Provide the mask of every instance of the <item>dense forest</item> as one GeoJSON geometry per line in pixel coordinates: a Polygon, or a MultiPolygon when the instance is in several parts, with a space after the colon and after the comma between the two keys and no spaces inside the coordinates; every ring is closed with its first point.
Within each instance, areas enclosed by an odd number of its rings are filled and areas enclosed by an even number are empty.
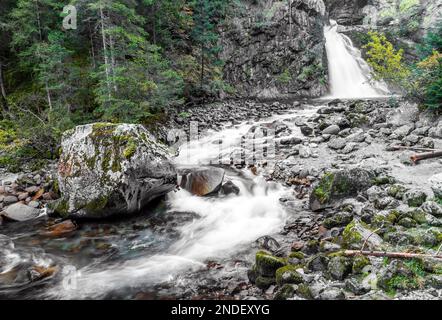
{"type": "Polygon", "coordinates": [[[62,23],[72,12],[62,10],[69,1],[39,0],[8,0],[1,3],[0,25],[1,31],[0,52],[2,124],[1,147],[8,153],[1,157],[1,164],[13,167],[19,164],[18,160],[25,160],[56,157],[57,139],[63,131],[75,125],[100,120],[114,122],[149,122],[162,110],[178,106],[196,99],[210,99],[226,88],[223,83],[220,69],[222,65],[217,55],[219,49],[217,27],[227,13],[229,1],[189,0],[119,0],[89,1],[80,0],[69,3],[74,5],[78,16],[75,29],[65,30],[62,23]]]}
{"type": "MultiPolygon", "coordinates": [[[[0,3],[0,80],[1,96],[0,165],[14,171],[24,163],[39,167],[43,159],[57,158],[58,145],[62,132],[76,125],[98,121],[140,123],[145,124],[157,122],[165,110],[189,104],[198,104],[231,94],[246,80],[254,87],[253,77],[260,81],[267,76],[267,69],[253,75],[253,67],[243,72],[247,79],[239,78],[231,69],[225,70],[222,55],[222,29],[244,11],[244,3],[258,3],[254,1],[188,0],[80,0],[73,1],[44,0],[5,0],[0,3]],[[75,28],[65,28],[62,22],[74,23],[69,16],[76,14],[75,28]],[[226,80],[226,75],[238,78],[234,84],[226,80]],[[67,4],[73,6],[75,12],[66,9],[67,4]]],[[[442,43],[442,26],[435,26],[420,41],[417,58],[405,61],[403,50],[394,46],[391,39],[376,31],[365,33],[363,45],[365,57],[374,71],[374,77],[385,80],[425,107],[440,109],[442,98],[442,66],[441,62],[442,43]]],[[[288,57],[281,56],[277,62],[280,74],[275,75],[280,86],[302,91],[294,85],[298,82],[307,87],[310,83],[321,82],[322,88],[316,90],[315,96],[323,95],[326,84],[326,70],[320,61],[323,44],[319,43],[320,49],[290,49],[299,56],[292,58],[296,65],[301,57],[305,66],[284,67],[284,61],[295,54],[280,48],[288,57]],[[307,61],[302,50],[312,56],[307,61]]],[[[279,8],[276,3],[257,20],[250,32],[263,33],[269,25],[268,21],[279,8]]],[[[300,29],[296,45],[302,48],[315,41],[306,39],[302,24],[298,23],[300,29]]],[[[253,50],[253,40],[242,48],[235,45],[241,45],[241,37],[229,50],[253,50]]],[[[417,8],[404,2],[398,10],[405,16],[417,8]]],[[[290,32],[287,38],[294,37],[296,30],[291,25],[297,23],[290,18],[290,32]]],[[[245,65],[240,51],[237,66],[245,65]]],[[[269,33],[276,32],[276,44],[280,30],[269,29],[269,33]]],[[[256,59],[273,59],[264,57],[259,51],[256,59]]],[[[272,52],[275,48],[271,46],[265,50],[272,52]]],[[[305,20],[304,15],[299,15],[299,21],[305,20]]]]}

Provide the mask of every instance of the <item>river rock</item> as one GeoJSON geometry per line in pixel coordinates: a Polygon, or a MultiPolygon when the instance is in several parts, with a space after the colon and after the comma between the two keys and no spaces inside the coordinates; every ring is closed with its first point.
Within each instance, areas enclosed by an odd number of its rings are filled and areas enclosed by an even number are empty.
{"type": "Polygon", "coordinates": [[[6,196],[5,198],[4,196],[3,203],[5,205],[9,205],[15,203],[19,201],[17,197],[15,196],[6,196]]]}
{"type": "Polygon", "coordinates": [[[66,132],[63,136],[61,145],[62,149],[58,169],[58,179],[62,198],[50,207],[60,216],[80,218],[105,218],[111,216],[132,214],[138,212],[150,202],[176,188],[177,176],[176,171],[170,160],[166,149],[155,140],[142,125],[123,124],[97,123],[77,127],[66,132]]]}
{"type": "Polygon", "coordinates": [[[324,134],[326,134],[335,135],[339,133],[341,129],[340,128],[338,125],[332,125],[328,127],[321,132],[324,134]]]}
{"type": "Polygon", "coordinates": [[[440,173],[433,176],[429,179],[430,184],[435,196],[442,199],[442,173],[440,173]]]}
{"type": "Polygon", "coordinates": [[[343,149],[346,145],[346,140],[342,138],[334,138],[336,139],[332,139],[328,144],[328,147],[331,149],[335,150],[339,150],[343,149]]]}
{"type": "Polygon", "coordinates": [[[368,189],[374,182],[375,174],[372,172],[365,169],[357,168],[347,170],[343,170],[335,172],[329,172],[325,174],[313,189],[310,195],[310,208],[314,211],[321,210],[331,205],[336,201],[346,197],[355,196],[360,192],[368,189]]]}
{"type": "Polygon", "coordinates": [[[240,188],[233,183],[232,181],[227,181],[222,187],[222,192],[226,195],[234,194],[237,195],[240,193],[240,188]]]}
{"type": "Polygon", "coordinates": [[[220,191],[223,181],[225,175],[225,171],[220,168],[200,168],[198,169],[193,169],[183,175],[181,182],[181,187],[185,189],[195,195],[202,196],[206,196],[214,194],[220,191]]]}
{"type": "Polygon", "coordinates": [[[33,208],[24,204],[20,203],[16,203],[12,205],[11,205],[4,210],[2,214],[11,220],[18,221],[25,221],[37,218],[40,214],[41,212],[39,209],[33,208]]]}

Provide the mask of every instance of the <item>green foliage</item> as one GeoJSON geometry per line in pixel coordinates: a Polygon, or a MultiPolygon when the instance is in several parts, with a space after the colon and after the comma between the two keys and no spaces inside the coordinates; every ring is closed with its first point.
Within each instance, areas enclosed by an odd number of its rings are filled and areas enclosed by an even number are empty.
{"type": "Polygon", "coordinates": [[[403,84],[404,80],[409,76],[409,71],[403,63],[403,49],[396,51],[391,43],[387,40],[386,35],[375,32],[369,32],[370,42],[363,47],[367,50],[367,61],[372,68],[374,73],[373,75],[375,79],[383,79],[396,84],[403,84]]]}

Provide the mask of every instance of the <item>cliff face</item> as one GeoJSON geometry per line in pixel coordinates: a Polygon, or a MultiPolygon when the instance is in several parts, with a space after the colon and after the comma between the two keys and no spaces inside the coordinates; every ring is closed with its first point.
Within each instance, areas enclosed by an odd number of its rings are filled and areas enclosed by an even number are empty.
{"type": "Polygon", "coordinates": [[[325,20],[325,6],[322,0],[285,0],[281,1],[273,0],[249,1],[241,1],[241,5],[237,9],[236,17],[228,20],[222,35],[222,57],[225,62],[224,71],[224,80],[236,89],[236,95],[261,98],[288,97],[319,97],[327,91],[327,66],[323,28],[325,20]]]}

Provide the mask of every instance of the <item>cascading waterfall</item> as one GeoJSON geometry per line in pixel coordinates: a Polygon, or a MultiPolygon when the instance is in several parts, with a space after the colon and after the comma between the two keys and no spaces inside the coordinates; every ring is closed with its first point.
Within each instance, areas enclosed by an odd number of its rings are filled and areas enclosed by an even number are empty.
{"type": "Polygon", "coordinates": [[[325,28],[326,48],[328,60],[329,73],[330,95],[326,98],[376,98],[386,96],[390,94],[389,90],[384,82],[370,80],[371,67],[361,58],[361,52],[353,46],[352,41],[346,36],[337,31],[338,25],[335,21],[331,20],[330,25],[325,28]]]}

